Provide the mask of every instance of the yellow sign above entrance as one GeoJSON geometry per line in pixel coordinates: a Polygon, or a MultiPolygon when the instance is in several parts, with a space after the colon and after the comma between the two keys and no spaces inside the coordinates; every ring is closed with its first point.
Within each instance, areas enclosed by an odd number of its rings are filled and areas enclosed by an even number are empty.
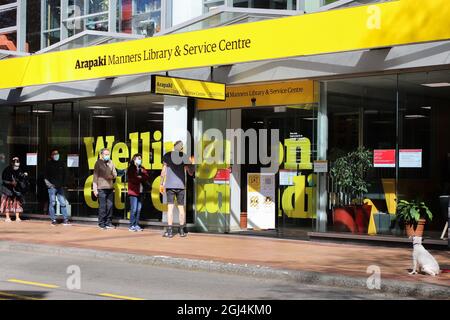
{"type": "Polygon", "coordinates": [[[201,81],[188,79],[168,77],[155,75],[152,78],[152,93],[167,95],[171,95],[213,100],[225,100],[225,91],[226,87],[225,84],[212,82],[201,81]]]}
{"type": "Polygon", "coordinates": [[[307,104],[316,103],[318,100],[314,93],[314,81],[306,80],[281,82],[241,86],[227,86],[226,91],[226,101],[213,101],[197,100],[197,108],[200,110],[225,109],[236,108],[273,106],[279,106],[299,104],[307,104]]]}
{"type": "Polygon", "coordinates": [[[54,83],[111,77],[134,74],[152,73],[165,71],[275,59],[385,47],[450,39],[450,6],[447,0],[400,0],[362,6],[357,6],[343,9],[222,27],[186,33],[140,39],[124,43],[116,43],[17,58],[0,60],[0,88],[13,88],[54,83]]]}

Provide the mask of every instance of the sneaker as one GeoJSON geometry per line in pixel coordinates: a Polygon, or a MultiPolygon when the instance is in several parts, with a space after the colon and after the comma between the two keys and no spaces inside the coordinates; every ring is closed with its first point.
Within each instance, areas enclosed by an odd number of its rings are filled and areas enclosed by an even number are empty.
{"type": "Polygon", "coordinates": [[[135,229],[137,232],[142,232],[143,230],[140,226],[136,226],[135,229]]]}
{"type": "Polygon", "coordinates": [[[51,223],[52,226],[56,226],[57,225],[57,221],[56,220],[52,220],[51,223]]]}
{"type": "Polygon", "coordinates": [[[6,221],[4,222],[10,223],[8,222],[12,222],[12,220],[10,218],[8,218],[4,220],[6,221]]]}
{"type": "Polygon", "coordinates": [[[163,235],[163,237],[173,238],[174,235],[173,234],[172,228],[168,228],[163,235]]]}
{"type": "Polygon", "coordinates": [[[71,226],[71,223],[68,221],[64,221],[63,224],[63,226],[71,226]]]}
{"type": "Polygon", "coordinates": [[[179,233],[180,237],[186,237],[187,235],[184,230],[184,227],[180,227],[179,229],[179,233]]]}
{"type": "Polygon", "coordinates": [[[108,229],[115,229],[115,226],[111,225],[106,225],[105,228],[108,229]]]}
{"type": "Polygon", "coordinates": [[[106,230],[106,227],[104,226],[99,225],[98,227],[102,230],[106,230]]]}
{"type": "Polygon", "coordinates": [[[128,231],[132,232],[136,232],[139,230],[135,230],[137,229],[133,226],[131,227],[129,227],[128,231]]]}

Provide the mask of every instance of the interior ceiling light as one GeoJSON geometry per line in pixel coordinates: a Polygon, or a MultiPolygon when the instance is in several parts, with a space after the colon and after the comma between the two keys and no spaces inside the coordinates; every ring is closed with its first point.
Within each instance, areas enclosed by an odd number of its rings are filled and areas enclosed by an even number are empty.
{"type": "Polygon", "coordinates": [[[97,116],[93,116],[93,118],[112,118],[115,116],[107,115],[95,115],[97,116]]]}
{"type": "Polygon", "coordinates": [[[430,110],[433,108],[430,106],[429,106],[420,107],[423,109],[430,110]]]}
{"type": "Polygon", "coordinates": [[[104,109],[110,109],[110,107],[104,106],[89,106],[86,108],[91,109],[101,110],[104,109]]]}
{"type": "Polygon", "coordinates": [[[157,105],[164,105],[164,102],[152,102],[152,104],[157,105]]]}
{"type": "Polygon", "coordinates": [[[36,113],[50,113],[53,111],[45,110],[34,110],[31,112],[36,113]]]}
{"type": "Polygon", "coordinates": [[[426,116],[424,115],[406,115],[405,118],[408,119],[417,119],[426,118],[426,116]]]}
{"type": "Polygon", "coordinates": [[[446,82],[441,82],[443,83],[434,83],[422,84],[422,86],[430,87],[433,88],[450,87],[450,83],[446,82]]]}

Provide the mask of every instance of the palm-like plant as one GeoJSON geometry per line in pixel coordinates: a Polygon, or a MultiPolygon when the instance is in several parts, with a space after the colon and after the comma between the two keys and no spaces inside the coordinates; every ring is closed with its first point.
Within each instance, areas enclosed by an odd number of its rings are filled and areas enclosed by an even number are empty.
{"type": "Polygon", "coordinates": [[[407,225],[414,225],[418,223],[420,219],[426,218],[431,221],[433,217],[433,214],[425,204],[426,203],[413,200],[412,201],[400,200],[397,206],[397,220],[402,221],[407,225]]]}

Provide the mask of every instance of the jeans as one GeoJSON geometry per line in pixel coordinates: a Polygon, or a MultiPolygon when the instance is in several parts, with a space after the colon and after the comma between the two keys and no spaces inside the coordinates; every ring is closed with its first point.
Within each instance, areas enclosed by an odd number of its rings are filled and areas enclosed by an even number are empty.
{"type": "Polygon", "coordinates": [[[142,207],[142,196],[130,196],[130,227],[134,227],[138,226],[140,215],[140,214],[142,207]]]}
{"type": "Polygon", "coordinates": [[[112,224],[113,204],[114,198],[114,194],[113,189],[100,189],[99,191],[98,189],[99,208],[99,212],[98,223],[100,227],[111,226],[112,224]]]}
{"type": "Polygon", "coordinates": [[[50,188],[48,189],[49,199],[49,214],[52,221],[56,220],[56,214],[55,210],[56,202],[56,197],[58,197],[58,200],[60,204],[60,209],[65,221],[69,220],[68,219],[67,209],[66,205],[66,201],[64,195],[64,190],[61,186],[60,188],[50,188]]]}

